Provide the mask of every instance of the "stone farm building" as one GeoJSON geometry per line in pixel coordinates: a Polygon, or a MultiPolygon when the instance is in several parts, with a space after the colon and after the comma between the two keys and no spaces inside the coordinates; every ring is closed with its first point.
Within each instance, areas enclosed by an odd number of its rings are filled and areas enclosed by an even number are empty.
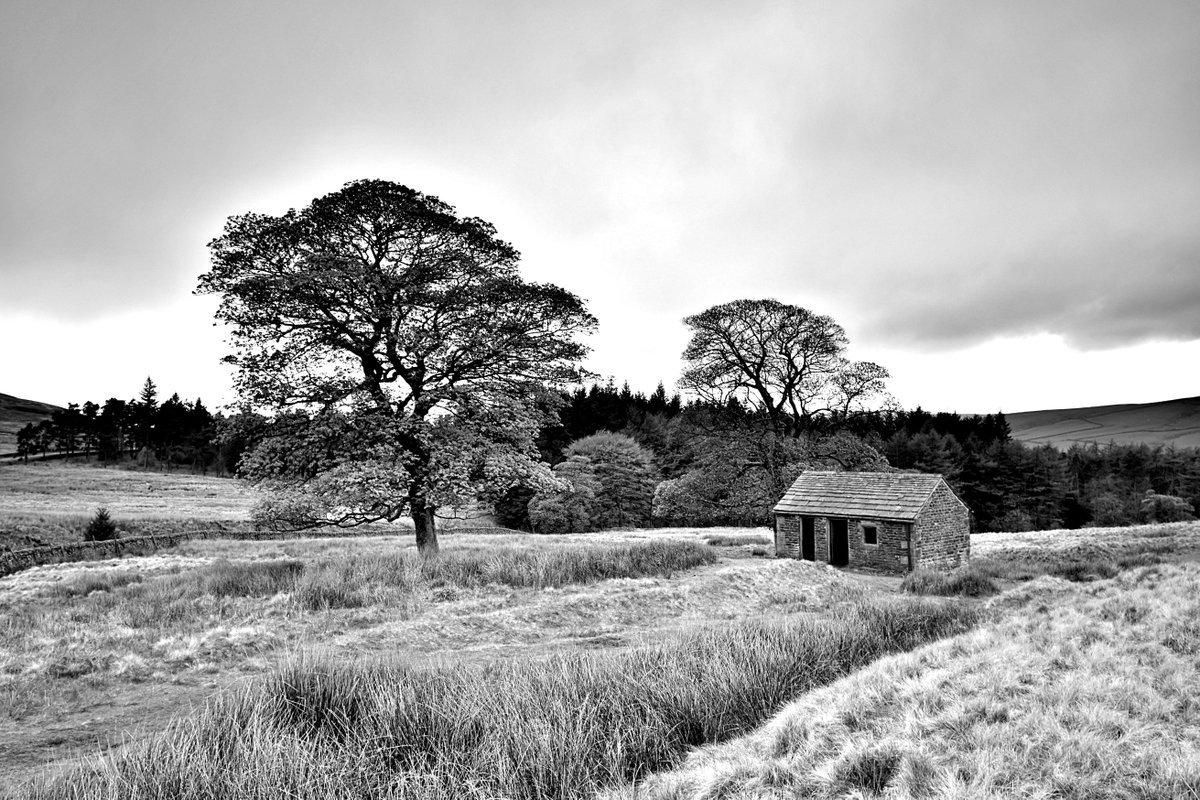
{"type": "Polygon", "coordinates": [[[968,562],[970,549],[969,510],[939,475],[908,473],[872,473],[808,471],[801,474],[774,508],[776,556],[830,563],[835,566],[859,567],[904,573],[917,568],[947,570],[968,562]]]}

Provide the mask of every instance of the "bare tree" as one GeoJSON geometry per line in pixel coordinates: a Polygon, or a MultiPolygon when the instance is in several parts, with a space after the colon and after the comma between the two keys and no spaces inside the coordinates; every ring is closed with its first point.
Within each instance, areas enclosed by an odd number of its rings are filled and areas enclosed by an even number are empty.
{"type": "Polygon", "coordinates": [[[797,437],[805,422],[818,417],[844,417],[865,409],[868,402],[883,395],[888,371],[875,363],[846,360],[844,353],[848,342],[844,329],[830,317],[771,299],[761,300],[738,300],[713,307],[683,320],[692,330],[692,337],[683,355],[686,365],[680,384],[708,401],[722,404],[734,400],[765,415],[776,432],[797,437]]]}

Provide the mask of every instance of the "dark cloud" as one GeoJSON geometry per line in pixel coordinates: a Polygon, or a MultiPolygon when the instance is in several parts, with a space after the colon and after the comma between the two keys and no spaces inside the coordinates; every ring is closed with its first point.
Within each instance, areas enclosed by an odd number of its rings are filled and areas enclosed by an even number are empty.
{"type": "Polygon", "coordinates": [[[1114,241],[1101,238],[1070,251],[1048,245],[1029,254],[958,272],[934,293],[926,284],[887,285],[865,326],[869,333],[925,347],[966,346],[992,336],[1023,336],[1042,333],[1060,334],[1074,348],[1085,350],[1125,346],[1151,341],[1187,341],[1200,339],[1200,242],[1114,241]]]}
{"type": "Polygon", "coordinates": [[[189,291],[224,216],[248,210],[283,211],[356,176],[402,180],[491,220],[524,252],[530,274],[570,286],[608,314],[649,314],[665,338],[684,315],[733,297],[770,296],[839,312],[856,335],[932,349],[969,345],[1002,335],[1055,332],[1081,348],[1200,336],[1200,234],[1200,6],[1190,0],[1138,4],[1103,0],[969,4],[955,1],[725,4],[626,3],[356,3],[172,4],[125,0],[101,5],[15,2],[0,10],[0,305],[69,319],[162,303],[189,291]]]}

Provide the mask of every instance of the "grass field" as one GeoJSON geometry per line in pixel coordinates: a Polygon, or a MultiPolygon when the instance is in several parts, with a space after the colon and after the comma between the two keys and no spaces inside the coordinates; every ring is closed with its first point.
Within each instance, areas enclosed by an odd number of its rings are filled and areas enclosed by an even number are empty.
{"type": "Polygon", "coordinates": [[[0,550],[79,542],[91,518],[100,507],[107,507],[124,535],[177,532],[181,528],[236,527],[249,525],[250,511],[258,496],[238,480],[190,474],[143,471],[50,461],[42,462],[0,464],[0,550]]]}
{"type": "MultiPolygon", "coordinates": [[[[1197,681],[1200,522],[1138,527],[974,536],[972,569],[1003,592],[980,599],[905,597],[898,578],[849,573],[803,562],[757,557],[771,549],[768,532],[727,529],[613,532],[578,536],[452,533],[435,563],[415,557],[411,534],[277,540],[193,540],[151,556],[39,567],[0,579],[0,773],[18,797],[587,797],[598,791],[617,797],[1196,797],[1197,681]]],[[[214,519],[230,519],[228,498],[208,504],[189,476],[164,476],[163,481],[91,487],[94,492],[130,491],[130,506],[149,504],[161,489],[214,519]]],[[[41,475],[87,493],[86,474],[56,465],[41,475]]],[[[953,595],[961,586],[926,586],[953,595]]]]}
{"type": "Polygon", "coordinates": [[[294,659],[402,659],[415,663],[483,664],[577,652],[615,652],[641,646],[695,625],[763,615],[808,615],[846,609],[876,590],[831,569],[748,558],[743,544],[711,549],[701,538],[707,531],[631,532],[562,538],[460,533],[446,536],[437,572],[415,557],[411,536],[252,541],[195,540],[156,555],[108,561],[47,565],[0,579],[0,773],[12,780],[94,747],[154,735],[177,711],[198,708],[211,694],[242,685],[294,659]]]}
{"type": "Polygon", "coordinates": [[[808,688],[822,685],[880,656],[969,627],[975,615],[957,606],[895,599],[891,603],[859,606],[838,620],[755,621],[724,629],[710,626],[623,653],[573,653],[487,665],[423,666],[395,663],[362,665],[336,661],[292,666],[254,690],[225,698],[149,747],[130,751],[97,773],[86,768],[32,794],[36,797],[231,797],[554,798],[585,797],[604,786],[673,764],[694,745],[723,740],[751,728],[779,705],[808,688]]]}

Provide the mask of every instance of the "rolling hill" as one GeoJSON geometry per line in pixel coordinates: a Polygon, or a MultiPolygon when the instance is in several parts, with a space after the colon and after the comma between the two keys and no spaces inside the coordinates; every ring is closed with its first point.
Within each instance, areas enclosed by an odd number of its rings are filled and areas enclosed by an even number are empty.
{"type": "Polygon", "coordinates": [[[1031,444],[1049,444],[1065,450],[1073,444],[1094,442],[1102,445],[1112,441],[1124,444],[1172,445],[1178,447],[1200,447],[1200,396],[1145,404],[1132,404],[1021,412],[1006,415],[1014,439],[1031,444]]]}
{"type": "Polygon", "coordinates": [[[36,423],[49,418],[52,413],[61,407],[41,402],[28,400],[0,393],[0,454],[16,452],[17,446],[17,432],[28,423],[36,423]]]}

